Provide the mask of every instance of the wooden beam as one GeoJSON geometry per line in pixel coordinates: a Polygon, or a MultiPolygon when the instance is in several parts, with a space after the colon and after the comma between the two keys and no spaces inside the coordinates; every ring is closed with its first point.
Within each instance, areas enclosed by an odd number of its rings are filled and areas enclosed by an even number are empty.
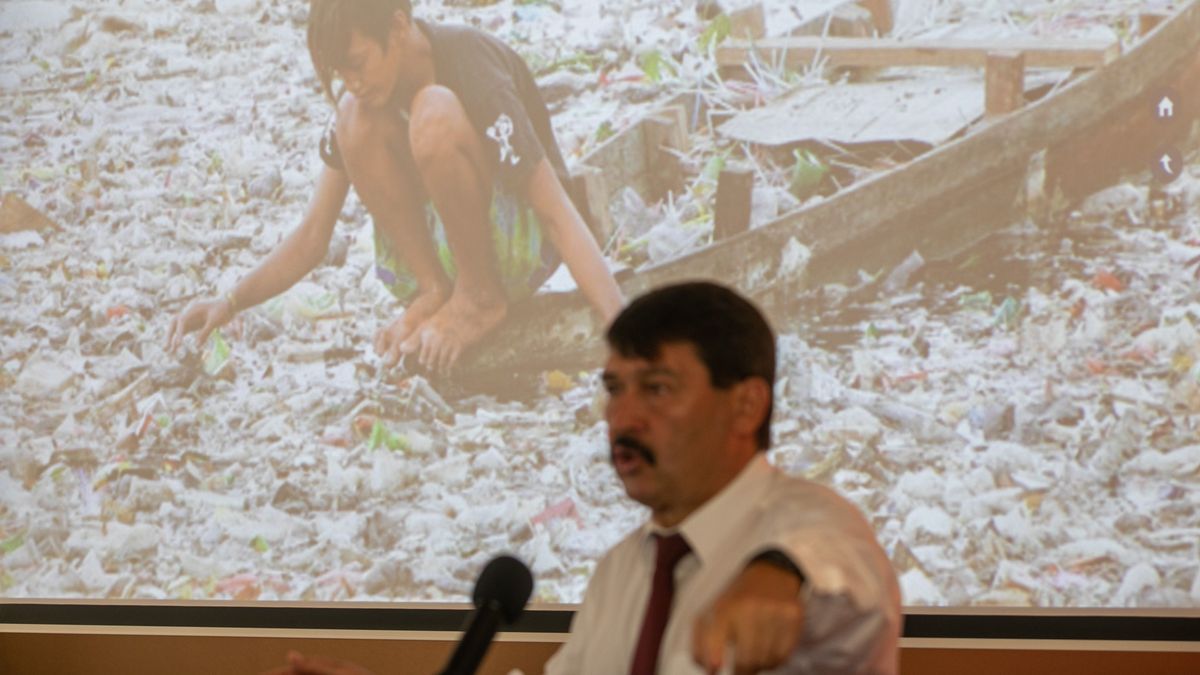
{"type": "Polygon", "coordinates": [[[655,201],[664,197],[667,192],[681,192],[683,187],[683,178],[678,157],[675,153],[684,151],[688,145],[687,114],[682,106],[667,106],[643,121],[644,128],[643,137],[645,145],[645,173],[644,181],[648,191],[644,195],[648,201],[655,201]]]}
{"type": "Polygon", "coordinates": [[[1138,15],[1138,32],[1140,36],[1145,36],[1151,32],[1159,25],[1169,17],[1161,13],[1145,12],[1138,15]]]}
{"type": "MultiPolygon", "coordinates": [[[[1196,78],[1183,77],[1187,61],[1200,61],[1200,3],[1188,3],[1149,40],[1111,66],[1088,75],[1044,101],[925,154],[906,165],[859,181],[829,198],[754,229],[752,233],[619,278],[627,298],[670,281],[703,277],[720,280],[753,297],[769,299],[777,279],[781,252],[794,240],[812,250],[806,284],[828,283],[824,273],[845,275],[849,268],[870,267],[875,263],[843,254],[857,245],[864,252],[890,256],[893,265],[915,247],[957,249],[964,238],[963,223],[970,223],[972,232],[990,225],[974,221],[1002,220],[1019,207],[1017,198],[1032,154],[1078,134],[1095,135],[1090,128],[1120,106],[1136,106],[1150,116],[1145,97],[1148,83],[1159,83],[1181,92],[1200,91],[1196,78]],[[980,192],[990,195],[981,205],[980,192]]],[[[547,368],[591,365],[603,358],[602,321],[592,311],[582,293],[543,293],[511,307],[509,318],[493,337],[463,355],[454,378],[467,388],[489,385],[510,386],[516,373],[543,373],[547,368]]],[[[795,289],[791,288],[783,302],[795,303],[795,289]]],[[[1053,159],[1047,154],[1047,179],[1052,175],[1053,159]]]]}
{"type": "Polygon", "coordinates": [[[889,34],[894,26],[894,18],[891,0],[858,0],[858,4],[868,10],[871,15],[872,22],[878,35],[885,35],[889,34]]]}
{"type": "Polygon", "coordinates": [[[867,67],[910,66],[985,67],[988,52],[1017,51],[1024,53],[1027,67],[1080,68],[1095,68],[1115,61],[1120,55],[1120,43],[1115,41],[1081,40],[1057,41],[1022,39],[988,41],[966,40],[899,40],[883,38],[821,38],[814,35],[782,38],[769,38],[750,43],[743,41],[730,41],[716,50],[718,65],[724,67],[746,65],[752,52],[759,54],[762,60],[772,63],[782,58],[787,66],[794,68],[812,63],[817,57],[828,59],[829,65],[867,67]]]}
{"type": "Polygon", "coordinates": [[[1152,86],[1149,78],[1142,76],[1142,92],[1152,92],[1170,89],[1176,92],[1175,114],[1169,121],[1157,117],[1146,96],[1139,96],[1116,108],[1106,102],[1097,104],[1100,109],[1106,111],[1104,118],[1094,123],[1073,125],[1074,134],[1051,145],[1046,156],[1046,194],[1059,192],[1071,205],[1100,188],[1119,182],[1129,171],[1143,171],[1151,166],[1162,148],[1187,147],[1194,121],[1200,116],[1200,50],[1196,50],[1170,77],[1156,80],[1152,86]]]}
{"type": "Polygon", "coordinates": [[[575,167],[572,177],[573,200],[597,242],[603,250],[614,232],[614,228],[609,208],[609,189],[603,172],[598,168],[586,165],[580,165],[575,167]]]}
{"type": "Polygon", "coordinates": [[[720,241],[749,230],[750,221],[754,172],[750,167],[739,163],[732,163],[719,173],[714,210],[714,241],[720,241]]]}
{"type": "Polygon", "coordinates": [[[730,36],[735,38],[748,39],[758,39],[766,35],[765,15],[762,2],[757,2],[748,6],[729,12],[730,28],[730,36]]]}
{"type": "Polygon", "coordinates": [[[985,82],[985,114],[990,117],[1007,114],[1023,107],[1024,101],[1024,55],[1020,52],[1004,51],[987,54],[985,82]]]}

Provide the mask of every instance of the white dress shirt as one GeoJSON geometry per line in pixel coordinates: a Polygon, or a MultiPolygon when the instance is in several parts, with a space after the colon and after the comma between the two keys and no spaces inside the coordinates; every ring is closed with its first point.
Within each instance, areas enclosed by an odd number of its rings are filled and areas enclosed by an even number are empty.
{"type": "MultiPolygon", "coordinates": [[[[772,673],[865,673],[895,675],[901,622],[899,586],[889,560],[875,538],[874,532],[857,508],[829,488],[779,471],[761,453],[723,490],[686,519],[678,528],[693,549],[677,566],[673,606],[660,649],[659,674],[703,674],[692,658],[692,624],[715,600],[754,555],[771,547],[786,552],[807,577],[801,595],[805,613],[802,640],[787,664],[772,673]]],[[[599,563],[565,644],[546,665],[548,675],[618,675],[628,673],[649,594],[656,556],[652,534],[661,530],[649,522],[618,543],[599,563]]]]}

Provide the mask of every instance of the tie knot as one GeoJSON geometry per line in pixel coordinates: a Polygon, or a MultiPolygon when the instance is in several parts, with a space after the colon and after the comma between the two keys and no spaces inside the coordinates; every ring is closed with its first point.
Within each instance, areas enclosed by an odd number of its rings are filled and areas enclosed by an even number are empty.
{"type": "Polygon", "coordinates": [[[656,535],[657,549],[656,568],[673,569],[676,565],[691,549],[688,543],[679,532],[668,536],[656,535]]]}

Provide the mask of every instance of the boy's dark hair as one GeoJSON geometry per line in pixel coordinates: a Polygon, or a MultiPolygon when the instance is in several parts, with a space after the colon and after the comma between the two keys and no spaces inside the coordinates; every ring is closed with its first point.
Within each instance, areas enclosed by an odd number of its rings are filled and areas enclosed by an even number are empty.
{"type": "Polygon", "coordinates": [[[335,102],[338,96],[333,90],[332,83],[335,69],[341,66],[346,58],[351,34],[354,30],[385,47],[393,16],[396,11],[401,11],[412,17],[411,0],[310,0],[307,34],[307,44],[314,67],[326,95],[335,102]]]}
{"type": "Polygon", "coordinates": [[[622,356],[653,360],[659,356],[662,345],[674,342],[691,343],[709,372],[712,386],[723,389],[751,377],[761,377],[766,381],[770,394],[766,418],[755,433],[759,451],[765,451],[770,445],[770,421],[773,408],[773,390],[775,378],[775,340],[771,329],[762,313],[749,301],[730,289],[714,283],[698,281],[665,286],[634,299],[613,321],[605,334],[609,347],[622,356]]]}

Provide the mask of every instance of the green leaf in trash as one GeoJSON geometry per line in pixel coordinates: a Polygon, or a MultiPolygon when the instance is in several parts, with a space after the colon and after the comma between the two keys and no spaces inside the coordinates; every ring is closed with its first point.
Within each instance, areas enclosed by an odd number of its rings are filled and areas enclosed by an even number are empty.
{"type": "Polygon", "coordinates": [[[264,537],[260,535],[256,535],[251,541],[251,545],[259,554],[265,553],[269,550],[269,546],[264,537]]]}
{"type": "Polygon", "coordinates": [[[650,81],[656,83],[661,82],[664,76],[668,74],[674,74],[674,67],[670,61],[658,50],[652,50],[641,55],[639,59],[639,66],[650,81]]]}
{"type": "Polygon", "coordinates": [[[815,155],[807,150],[793,149],[793,156],[795,161],[792,168],[789,186],[789,191],[798,199],[807,199],[815,194],[825,176],[829,172],[829,168],[815,155]]]}
{"type": "Polygon", "coordinates": [[[372,427],[368,443],[369,448],[373,450],[381,447],[385,447],[393,451],[398,450],[406,452],[409,450],[409,444],[407,438],[401,434],[392,433],[380,420],[376,419],[372,427]]]}
{"type": "Polygon", "coordinates": [[[368,441],[368,447],[373,450],[384,444],[388,431],[381,421],[376,419],[372,427],[368,441]]]}
{"type": "Polygon", "coordinates": [[[699,41],[700,51],[706,52],[713,46],[721,43],[728,37],[731,31],[731,21],[728,15],[722,14],[712,20],[700,35],[699,41]]]}
{"type": "Polygon", "coordinates": [[[210,376],[216,376],[228,363],[231,352],[230,348],[220,331],[216,330],[211,335],[209,342],[208,348],[205,353],[203,361],[204,372],[210,376]]]}
{"type": "Polygon", "coordinates": [[[1008,295],[998,308],[995,314],[994,320],[994,324],[999,327],[1003,327],[1007,330],[1013,330],[1018,326],[1021,309],[1021,302],[1008,295]]]}
{"type": "Polygon", "coordinates": [[[223,167],[223,159],[219,153],[215,150],[214,150],[209,153],[209,162],[207,168],[207,173],[210,175],[221,171],[223,167]]]}
{"type": "Polygon", "coordinates": [[[0,551],[2,551],[6,554],[11,553],[18,549],[24,545],[24,531],[6,539],[0,543],[0,551]]]}
{"type": "Polygon", "coordinates": [[[601,143],[610,138],[615,134],[612,124],[609,120],[604,120],[598,127],[594,135],[596,143],[601,143]]]}
{"type": "Polygon", "coordinates": [[[164,429],[170,425],[171,419],[169,415],[164,413],[157,415],[154,419],[155,423],[160,429],[164,429]]]}
{"type": "Polygon", "coordinates": [[[724,168],[727,158],[725,153],[718,153],[709,158],[701,172],[701,177],[709,182],[716,183],[718,180],[721,172],[724,168]]]}
{"type": "Polygon", "coordinates": [[[865,337],[872,340],[878,340],[881,334],[877,326],[873,323],[869,323],[864,332],[865,337]]]}
{"type": "Polygon", "coordinates": [[[990,311],[993,301],[990,291],[986,290],[964,295],[959,297],[958,302],[960,308],[968,310],[983,311],[990,311]]]}

